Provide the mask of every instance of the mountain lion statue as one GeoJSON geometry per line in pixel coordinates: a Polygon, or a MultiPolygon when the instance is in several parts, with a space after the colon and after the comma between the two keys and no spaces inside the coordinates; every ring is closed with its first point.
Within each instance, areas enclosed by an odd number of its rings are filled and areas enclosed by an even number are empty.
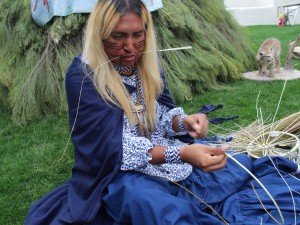
{"type": "Polygon", "coordinates": [[[267,74],[267,69],[269,66],[269,75],[270,77],[274,77],[274,72],[279,72],[280,70],[280,62],[281,44],[279,40],[275,38],[269,38],[264,41],[260,47],[256,56],[256,60],[258,67],[258,74],[260,75],[267,74]]]}

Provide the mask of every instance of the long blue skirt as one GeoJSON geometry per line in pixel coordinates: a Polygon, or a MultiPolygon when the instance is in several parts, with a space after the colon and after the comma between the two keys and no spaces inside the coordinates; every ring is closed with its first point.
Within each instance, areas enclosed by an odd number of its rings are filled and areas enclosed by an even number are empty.
{"type": "Polygon", "coordinates": [[[272,201],[263,189],[249,174],[233,161],[229,159],[226,167],[220,170],[208,173],[195,169],[187,179],[178,183],[174,183],[160,177],[155,177],[136,172],[120,172],[108,186],[108,191],[103,200],[107,213],[114,219],[114,225],[128,224],[139,225],[189,225],[208,224],[208,225],[228,223],[232,225],[239,224],[252,225],[257,224],[278,224],[276,220],[281,224],[300,224],[300,183],[298,179],[289,174],[296,171],[297,165],[287,159],[276,157],[271,160],[267,157],[252,161],[247,155],[241,154],[234,157],[254,174],[264,185],[276,201],[285,220],[282,221],[277,209],[272,201]],[[272,164],[276,164],[277,170],[272,164]]]}

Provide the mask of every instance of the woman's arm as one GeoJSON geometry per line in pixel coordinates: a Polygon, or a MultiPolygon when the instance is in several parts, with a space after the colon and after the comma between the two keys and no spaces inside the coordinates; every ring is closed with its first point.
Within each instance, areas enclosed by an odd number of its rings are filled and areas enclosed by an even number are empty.
{"type": "Polygon", "coordinates": [[[137,137],[131,134],[125,130],[125,134],[123,131],[123,136],[122,140],[123,150],[122,155],[123,153],[122,161],[121,170],[132,170],[143,167],[147,165],[151,159],[151,155],[148,150],[153,148],[153,144],[147,138],[143,137],[137,137]]]}
{"type": "MultiPolygon", "coordinates": [[[[226,152],[227,148],[226,146],[211,146],[200,144],[190,144],[192,145],[181,146],[179,149],[179,156],[181,161],[188,163],[201,170],[207,172],[223,168],[225,166],[227,159],[225,152],[226,152]]],[[[160,164],[166,162],[164,156],[166,147],[160,146],[154,146],[149,152],[152,156],[150,163],[155,164],[160,164]]]]}

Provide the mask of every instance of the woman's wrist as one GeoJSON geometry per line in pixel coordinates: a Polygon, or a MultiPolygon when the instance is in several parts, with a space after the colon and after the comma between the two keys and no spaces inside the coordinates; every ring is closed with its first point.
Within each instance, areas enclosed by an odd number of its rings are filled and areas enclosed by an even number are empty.
{"type": "Polygon", "coordinates": [[[152,156],[152,160],[149,161],[149,163],[157,165],[165,163],[164,153],[166,148],[167,147],[161,146],[154,146],[153,148],[149,150],[149,152],[152,156]]]}
{"type": "Polygon", "coordinates": [[[183,123],[183,119],[188,115],[184,114],[180,114],[178,117],[178,131],[181,132],[186,132],[186,130],[183,123]]]}
{"type": "Polygon", "coordinates": [[[187,162],[187,158],[186,160],[187,156],[186,158],[187,154],[186,153],[188,149],[187,150],[188,146],[188,145],[184,146],[181,146],[179,150],[179,156],[181,161],[183,162],[187,162]]]}

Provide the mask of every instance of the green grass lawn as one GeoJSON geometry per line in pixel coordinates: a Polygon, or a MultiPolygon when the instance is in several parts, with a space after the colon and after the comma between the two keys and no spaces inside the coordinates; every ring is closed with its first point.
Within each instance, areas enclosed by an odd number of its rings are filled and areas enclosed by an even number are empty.
{"type": "MultiPolygon", "coordinates": [[[[225,85],[232,87],[232,90],[212,91],[208,92],[200,96],[195,96],[192,101],[186,101],[182,105],[188,113],[192,113],[198,111],[201,106],[205,104],[223,104],[224,108],[208,114],[209,118],[221,117],[240,116],[240,118],[231,122],[227,122],[221,125],[227,127],[237,127],[233,124],[238,122],[238,125],[247,125],[256,119],[256,101],[259,94],[258,107],[262,108],[262,111],[265,117],[275,114],[279,101],[282,90],[283,92],[284,81],[273,81],[269,82],[263,81],[257,81],[244,80],[225,85]]],[[[274,26],[255,26],[245,27],[246,33],[250,40],[255,51],[257,51],[259,47],[265,39],[273,37],[279,39],[281,42],[282,47],[281,56],[281,66],[284,67],[285,65],[289,41],[294,41],[300,34],[300,28],[299,24],[294,26],[286,26],[282,27],[274,26]]],[[[278,119],[296,112],[300,111],[300,79],[295,80],[289,80],[286,84],[278,112],[275,118],[278,119]]],[[[292,63],[297,70],[300,70],[299,60],[292,59],[292,63]]]]}
{"type": "Polygon", "coordinates": [[[0,224],[11,225],[23,224],[26,215],[32,202],[39,198],[50,190],[53,189],[65,181],[70,175],[73,162],[72,153],[72,147],[68,144],[68,123],[67,118],[50,117],[46,118],[41,121],[32,123],[25,127],[19,127],[11,123],[10,118],[7,114],[1,113],[0,117],[0,172],[1,176],[0,181],[0,207],[1,213],[0,220],[0,224]],[[66,154],[63,154],[65,150],[66,148],[66,154]]]}
{"type": "MultiPolygon", "coordinates": [[[[47,117],[40,121],[34,122],[25,127],[20,127],[15,125],[11,122],[10,117],[7,113],[2,112],[0,115],[0,190],[0,225],[22,225],[31,204],[51,190],[63,183],[70,176],[73,163],[73,149],[72,144],[68,143],[69,133],[68,121],[67,117],[47,117]]],[[[246,125],[252,122],[256,119],[256,109],[257,97],[260,92],[258,104],[265,116],[274,115],[276,111],[283,87],[285,81],[260,82],[247,80],[226,84],[230,89],[219,91],[212,91],[200,96],[195,96],[192,100],[184,102],[182,105],[188,113],[194,113],[198,111],[203,104],[223,104],[224,108],[208,114],[209,118],[234,116],[238,115],[241,118],[220,124],[220,126],[229,127],[236,123],[240,125],[246,125]]],[[[282,43],[282,62],[284,66],[287,49],[288,41],[293,40],[299,35],[300,26],[288,26],[284,27],[270,26],[254,26],[246,28],[254,49],[257,50],[264,39],[271,37],[277,37],[282,43]]],[[[281,118],[296,112],[300,111],[300,79],[287,82],[278,113],[276,118],[281,118]]],[[[300,70],[300,65],[297,60],[293,60],[294,67],[300,70]]]]}

